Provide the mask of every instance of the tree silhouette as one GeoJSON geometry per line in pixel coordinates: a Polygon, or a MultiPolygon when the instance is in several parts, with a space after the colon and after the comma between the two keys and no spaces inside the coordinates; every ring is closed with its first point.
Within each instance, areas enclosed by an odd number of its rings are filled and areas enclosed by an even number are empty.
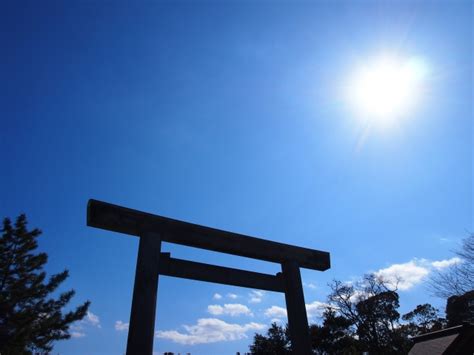
{"type": "Polygon", "coordinates": [[[253,344],[249,346],[251,354],[260,355],[268,354],[279,355],[286,355],[291,354],[290,347],[290,343],[288,335],[287,329],[277,325],[276,323],[272,323],[270,327],[267,332],[267,336],[255,334],[253,344]]]}
{"type": "Polygon", "coordinates": [[[413,335],[418,335],[426,333],[443,329],[446,325],[446,320],[439,317],[439,311],[435,308],[429,304],[422,304],[424,305],[419,305],[413,310],[402,316],[402,319],[409,322],[407,326],[411,327],[410,332],[413,335]]]}
{"type": "Polygon", "coordinates": [[[56,300],[51,295],[68,276],[67,270],[51,276],[46,282],[46,273],[43,268],[49,258],[46,253],[34,253],[38,245],[37,238],[41,233],[40,229],[27,230],[27,220],[25,215],[20,215],[12,226],[10,219],[5,218],[3,222],[2,234],[0,238],[0,351],[1,355],[20,354],[45,353],[52,351],[54,341],[70,338],[69,327],[73,322],[80,320],[86,315],[90,302],[85,302],[74,310],[63,314],[62,310],[69,302],[75,293],[74,290],[60,293],[56,300]]]}
{"type": "Polygon", "coordinates": [[[322,325],[314,324],[310,326],[310,331],[313,351],[317,354],[351,354],[360,353],[359,348],[359,343],[352,328],[352,322],[346,318],[337,314],[333,309],[329,308],[324,311],[322,325]]]}
{"type": "Polygon", "coordinates": [[[454,326],[459,325],[463,323],[474,323],[474,290],[473,290],[459,296],[451,296],[447,301],[446,309],[447,325],[450,326],[454,326]]]}
{"type": "MultiPolygon", "coordinates": [[[[346,283],[335,280],[330,286],[332,291],[328,297],[328,305],[323,314],[322,324],[311,324],[310,333],[313,353],[320,355],[345,354],[359,354],[365,352],[372,354],[406,354],[412,346],[411,336],[442,329],[446,323],[444,319],[439,317],[438,310],[428,304],[418,305],[415,309],[401,317],[398,311],[399,305],[399,294],[382,279],[371,274],[365,276],[360,282],[346,283]]],[[[256,355],[271,354],[289,354],[290,344],[287,334],[289,330],[273,323],[266,336],[255,334],[253,343],[250,347],[251,353],[256,355]]]]}
{"type": "Polygon", "coordinates": [[[399,321],[400,315],[398,311],[399,305],[399,297],[397,292],[389,287],[382,279],[371,274],[365,276],[360,282],[348,284],[338,281],[334,281],[331,286],[332,291],[328,298],[328,300],[336,314],[346,319],[350,326],[351,331],[357,336],[357,344],[360,350],[380,354],[390,354],[403,353],[409,348],[410,344],[405,333],[405,329],[400,326],[399,321]]]}

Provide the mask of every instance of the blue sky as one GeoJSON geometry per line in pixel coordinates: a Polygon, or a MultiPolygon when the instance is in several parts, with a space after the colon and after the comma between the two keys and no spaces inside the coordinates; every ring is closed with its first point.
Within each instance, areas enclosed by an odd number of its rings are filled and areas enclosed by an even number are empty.
{"type": "MultiPolygon", "coordinates": [[[[67,267],[71,274],[63,289],[74,288],[77,292],[73,305],[90,298],[92,304],[89,319],[76,326],[74,339],[56,344],[55,352],[63,354],[121,354],[124,350],[138,243],[137,238],[85,227],[86,200],[93,198],[190,222],[331,252],[332,268],[324,273],[304,270],[305,296],[312,320],[317,321],[317,303],[325,301],[331,279],[353,280],[368,272],[404,276],[400,310],[406,311],[425,301],[444,308],[444,301],[428,297],[424,281],[435,268],[444,266],[453,256],[451,251],[473,229],[472,24],[472,3],[468,1],[358,2],[274,2],[262,1],[202,2],[130,2],[84,1],[9,2],[1,4],[1,126],[0,153],[2,162],[0,215],[13,217],[25,211],[32,226],[44,230],[39,246],[49,254],[48,273],[58,272],[67,267]],[[421,60],[427,68],[417,104],[389,127],[374,122],[368,125],[348,102],[344,89],[357,66],[382,53],[421,60]]],[[[255,330],[264,331],[273,318],[282,318],[283,295],[268,292],[261,294],[247,289],[162,277],[159,282],[155,350],[207,354],[233,354],[246,351],[255,330]]],[[[162,248],[176,257],[271,273],[279,271],[278,265],[166,244],[162,248]]]]}

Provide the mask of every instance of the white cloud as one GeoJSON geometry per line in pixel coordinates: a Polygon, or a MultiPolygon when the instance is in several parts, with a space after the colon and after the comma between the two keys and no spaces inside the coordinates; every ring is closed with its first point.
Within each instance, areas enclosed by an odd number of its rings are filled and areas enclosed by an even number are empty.
{"type": "MultiPolygon", "coordinates": [[[[321,317],[328,304],[323,302],[317,301],[304,305],[306,306],[307,315],[309,319],[313,319],[317,317],[321,317]]],[[[264,315],[269,318],[272,318],[271,322],[273,323],[278,319],[287,318],[287,311],[285,308],[274,305],[264,311],[264,315]]]]}
{"type": "Polygon", "coordinates": [[[313,290],[317,289],[317,286],[313,283],[303,283],[304,286],[308,288],[313,290]]]}
{"type": "Polygon", "coordinates": [[[242,325],[229,323],[223,321],[215,318],[201,318],[203,319],[198,319],[197,324],[191,326],[183,325],[185,332],[179,332],[175,330],[161,331],[157,331],[155,334],[156,337],[173,341],[173,342],[188,345],[192,345],[237,340],[242,339],[247,337],[246,332],[261,330],[267,327],[263,324],[255,323],[253,322],[242,325]]]}
{"type": "Polygon", "coordinates": [[[317,301],[315,301],[309,304],[306,304],[306,309],[308,318],[311,319],[318,317],[322,317],[323,314],[325,310],[329,305],[329,304],[323,302],[317,301]]]}
{"type": "Polygon", "coordinates": [[[365,292],[361,290],[354,290],[354,292],[352,296],[351,296],[349,300],[356,303],[362,300],[366,299],[371,296],[373,296],[369,293],[365,292]]]}
{"type": "Polygon", "coordinates": [[[249,298],[248,302],[251,303],[260,303],[265,293],[264,291],[257,290],[253,290],[253,291],[249,293],[249,298]]]}
{"type": "Polygon", "coordinates": [[[218,300],[222,299],[222,295],[218,293],[216,293],[213,295],[213,299],[218,300]]]}
{"type": "Polygon", "coordinates": [[[216,305],[209,305],[208,308],[208,312],[213,315],[224,315],[237,316],[244,315],[253,316],[252,312],[251,311],[247,306],[240,304],[224,304],[224,306],[216,305]]]}
{"type": "Polygon", "coordinates": [[[236,299],[239,297],[235,294],[233,293],[228,293],[227,296],[228,298],[232,299],[236,299]]]}
{"type": "Polygon", "coordinates": [[[98,316],[89,311],[88,311],[84,321],[89,324],[96,327],[101,328],[100,320],[98,316]]]}
{"type": "Polygon", "coordinates": [[[85,337],[85,333],[77,331],[74,331],[70,333],[71,337],[74,338],[78,338],[85,337]]]}
{"type": "Polygon", "coordinates": [[[218,305],[209,305],[207,308],[208,313],[215,315],[219,315],[223,314],[224,310],[224,308],[222,306],[218,305]]]}
{"type": "Polygon", "coordinates": [[[436,261],[432,262],[431,265],[435,268],[439,270],[462,262],[462,260],[458,257],[452,257],[454,258],[444,260],[436,261]]]}
{"type": "Polygon", "coordinates": [[[429,267],[425,266],[426,262],[423,260],[414,259],[406,263],[400,264],[394,264],[385,269],[381,269],[374,274],[382,279],[388,284],[398,288],[400,290],[407,290],[411,288],[422,281],[430,272],[429,267]]]}
{"type": "Polygon", "coordinates": [[[424,281],[429,274],[435,269],[439,270],[456,264],[462,262],[461,258],[455,257],[454,258],[436,261],[431,261],[424,259],[413,259],[408,262],[399,264],[394,264],[388,267],[375,272],[376,276],[380,277],[390,285],[394,287],[398,287],[398,290],[405,291],[424,281]]]}
{"type": "Polygon", "coordinates": [[[120,320],[119,320],[115,322],[115,330],[120,331],[128,331],[129,327],[129,323],[125,323],[120,320]]]}
{"type": "Polygon", "coordinates": [[[269,318],[286,318],[287,316],[287,311],[285,308],[277,306],[271,306],[271,307],[266,309],[264,313],[265,316],[269,318]]]}

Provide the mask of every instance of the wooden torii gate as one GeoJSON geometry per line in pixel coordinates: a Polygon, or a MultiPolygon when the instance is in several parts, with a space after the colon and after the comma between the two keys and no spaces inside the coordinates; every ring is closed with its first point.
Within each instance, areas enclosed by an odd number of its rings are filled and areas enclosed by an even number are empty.
{"type": "Polygon", "coordinates": [[[211,228],[159,216],[103,202],[90,199],[87,208],[87,225],[93,227],[140,237],[127,344],[127,355],[152,355],[158,282],[158,274],[170,276],[278,292],[283,292],[285,296],[292,349],[293,353],[299,355],[311,355],[311,347],[308,324],[300,272],[300,267],[322,271],[330,268],[330,253],[266,240],[211,228]],[[273,262],[281,264],[282,272],[272,275],[171,258],[170,253],[161,253],[161,241],[273,262]]]}

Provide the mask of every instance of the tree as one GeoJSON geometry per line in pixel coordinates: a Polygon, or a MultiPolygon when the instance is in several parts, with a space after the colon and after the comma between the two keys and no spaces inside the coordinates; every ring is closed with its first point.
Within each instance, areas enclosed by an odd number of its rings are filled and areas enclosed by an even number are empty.
{"type": "Polygon", "coordinates": [[[432,294],[441,298],[447,299],[452,296],[460,296],[474,289],[474,233],[463,240],[461,248],[455,252],[456,256],[460,259],[460,262],[454,264],[446,269],[435,272],[431,278],[430,283],[430,289],[432,294]]]}
{"type": "Polygon", "coordinates": [[[435,308],[429,304],[422,304],[424,305],[419,305],[413,310],[409,312],[402,316],[402,320],[410,322],[405,326],[409,328],[409,333],[412,335],[418,335],[426,333],[443,329],[446,325],[446,319],[439,317],[439,311],[435,308]]]}
{"type": "Polygon", "coordinates": [[[251,354],[258,355],[264,355],[268,354],[279,355],[284,355],[291,354],[290,347],[290,343],[287,329],[277,325],[276,323],[272,323],[271,327],[267,330],[267,336],[259,334],[255,334],[253,344],[249,346],[251,354]]]}
{"type": "MultiPolygon", "coordinates": [[[[418,305],[415,309],[400,317],[399,309],[399,295],[392,285],[372,274],[364,276],[361,281],[352,283],[345,283],[335,280],[330,286],[332,291],[328,297],[328,305],[323,314],[323,320],[321,324],[314,324],[310,326],[310,331],[313,353],[320,355],[345,354],[349,355],[367,352],[371,354],[403,354],[408,352],[412,345],[410,337],[424,333],[442,329],[447,321],[439,317],[438,310],[428,304],[418,305]]],[[[250,347],[252,354],[287,354],[290,347],[287,328],[282,328],[273,323],[266,336],[256,334],[253,343],[250,347]]]]}
{"type": "Polygon", "coordinates": [[[25,215],[20,215],[13,226],[9,218],[3,220],[2,234],[0,238],[0,351],[1,355],[18,354],[49,353],[52,349],[54,341],[70,338],[69,327],[73,322],[80,320],[86,315],[90,302],[88,301],[77,307],[76,309],[63,314],[63,309],[75,294],[74,290],[60,293],[56,299],[52,295],[63,281],[68,278],[68,270],[51,276],[46,282],[46,273],[43,269],[48,259],[47,253],[35,253],[37,246],[37,239],[41,233],[40,229],[27,230],[27,220],[25,215]]]}
{"type": "Polygon", "coordinates": [[[466,293],[460,296],[452,296],[447,300],[446,311],[447,322],[449,327],[459,325],[465,322],[468,323],[474,323],[474,290],[466,293]]]}
{"type": "Polygon", "coordinates": [[[328,298],[330,304],[336,315],[345,318],[349,325],[348,334],[352,333],[352,337],[357,340],[357,345],[360,350],[380,354],[393,354],[406,352],[410,345],[404,330],[400,326],[399,321],[400,315],[398,311],[399,303],[399,297],[397,292],[388,287],[384,280],[371,274],[366,276],[359,282],[349,284],[338,281],[334,281],[331,286],[332,291],[328,298]]]}
{"type": "MultiPolygon", "coordinates": [[[[399,296],[396,289],[391,282],[387,283],[381,278],[371,274],[364,277],[362,281],[350,284],[334,281],[331,287],[332,291],[328,298],[333,313],[332,318],[343,317],[336,323],[343,326],[338,336],[334,336],[334,326],[332,326],[333,332],[330,336],[334,340],[340,339],[331,350],[322,354],[343,353],[355,354],[364,351],[379,354],[394,354],[407,353],[412,346],[411,337],[425,333],[442,329],[446,326],[446,320],[439,316],[439,311],[429,304],[418,305],[415,309],[400,317],[404,322],[400,322],[399,305],[399,296]],[[351,337],[353,341],[349,341],[351,337]]],[[[325,325],[331,312],[326,311],[325,316],[325,325]]]]}
{"type": "Polygon", "coordinates": [[[323,314],[323,321],[322,325],[318,325],[314,324],[310,326],[310,332],[312,344],[312,348],[315,353],[320,355],[333,354],[351,354],[360,353],[358,346],[358,341],[355,336],[354,332],[351,328],[352,324],[351,321],[344,317],[336,314],[334,310],[328,307],[323,314]]]}

